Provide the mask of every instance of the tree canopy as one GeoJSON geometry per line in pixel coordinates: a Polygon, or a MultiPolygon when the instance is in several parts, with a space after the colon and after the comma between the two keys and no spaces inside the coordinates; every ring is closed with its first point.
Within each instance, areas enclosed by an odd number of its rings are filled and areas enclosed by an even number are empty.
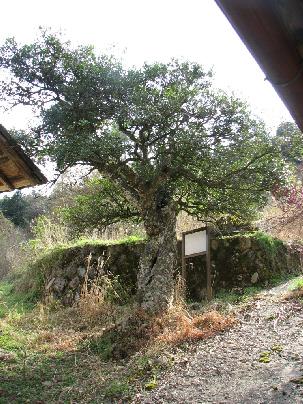
{"type": "Polygon", "coordinates": [[[245,103],[235,97],[213,88],[211,81],[212,74],[195,63],[172,61],[167,64],[144,65],[141,69],[124,70],[119,62],[108,56],[96,56],[92,47],[79,47],[74,50],[68,42],[62,42],[58,36],[43,32],[39,41],[30,45],[18,46],[14,39],[9,39],[0,51],[0,65],[12,73],[11,80],[2,84],[2,96],[16,104],[33,105],[41,115],[41,124],[26,135],[36,144],[35,153],[50,156],[56,161],[60,170],[78,164],[90,165],[98,170],[128,193],[129,198],[135,205],[147,191],[159,191],[159,198],[166,198],[166,194],[174,197],[182,208],[190,212],[206,216],[216,212],[240,212],[246,198],[253,204],[260,202],[259,196],[275,182],[280,180],[284,173],[278,155],[262,122],[252,117],[245,103]]]}

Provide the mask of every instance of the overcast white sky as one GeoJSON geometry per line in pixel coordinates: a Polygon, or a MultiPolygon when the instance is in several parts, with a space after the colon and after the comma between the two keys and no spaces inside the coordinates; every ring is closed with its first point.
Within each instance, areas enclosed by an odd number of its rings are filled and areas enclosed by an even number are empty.
{"type": "MultiPolygon", "coordinates": [[[[214,68],[217,86],[234,92],[248,101],[254,113],[263,118],[273,131],[281,121],[291,119],[290,115],[269,83],[264,80],[264,75],[213,0],[83,0],[79,1],[67,0],[10,0],[1,2],[0,43],[7,37],[14,36],[20,41],[32,41],[36,36],[39,25],[63,31],[67,38],[76,44],[87,43],[93,44],[101,52],[115,45],[117,54],[122,56],[128,65],[139,65],[146,61],[165,61],[172,57],[176,57],[198,62],[205,66],[214,68]]],[[[18,110],[7,113],[0,112],[0,122],[9,128],[24,126],[28,115],[18,110]]]]}

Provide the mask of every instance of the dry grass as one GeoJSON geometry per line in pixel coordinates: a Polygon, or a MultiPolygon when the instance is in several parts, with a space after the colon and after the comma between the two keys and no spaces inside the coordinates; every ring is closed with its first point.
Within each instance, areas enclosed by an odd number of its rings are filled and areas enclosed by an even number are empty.
{"type": "Polygon", "coordinates": [[[170,308],[167,312],[156,318],[154,321],[156,331],[154,333],[156,343],[158,341],[170,344],[181,344],[184,342],[191,342],[211,337],[212,336],[229,328],[235,323],[234,317],[230,315],[224,315],[215,310],[211,310],[204,313],[190,312],[184,299],[185,297],[185,285],[184,280],[181,276],[176,279],[174,306],[170,308]]]}
{"type": "Polygon", "coordinates": [[[14,225],[14,224],[3,216],[0,211],[0,248],[1,252],[0,269],[0,279],[4,278],[8,274],[13,271],[15,271],[21,267],[23,267],[30,258],[28,255],[28,251],[25,251],[24,244],[26,237],[25,233],[14,225]]]}
{"type": "Polygon", "coordinates": [[[222,315],[222,314],[216,311],[212,311],[202,314],[191,314],[182,307],[175,307],[162,317],[157,319],[158,327],[160,324],[162,330],[155,340],[171,344],[180,344],[184,342],[191,342],[203,339],[209,338],[218,333],[230,328],[235,323],[235,319],[231,316],[222,315]]]}
{"type": "MultiPolygon", "coordinates": [[[[44,304],[40,303],[33,310],[28,312],[23,315],[9,316],[0,321],[0,325],[5,323],[6,327],[16,328],[21,331],[21,338],[20,343],[24,341],[23,335],[27,334],[28,337],[26,343],[28,349],[40,352],[52,352],[61,351],[68,352],[77,351],[82,342],[93,337],[99,337],[107,330],[112,328],[124,314],[128,307],[116,305],[112,296],[116,293],[110,279],[104,274],[101,281],[101,274],[97,281],[88,287],[87,278],[83,286],[79,301],[75,303],[72,307],[64,307],[56,300],[49,296],[44,304]]],[[[100,262],[100,271],[102,268],[103,263],[100,262]]]]}
{"type": "Polygon", "coordinates": [[[56,352],[60,351],[69,352],[75,352],[77,349],[79,344],[83,338],[83,334],[76,332],[71,332],[70,330],[63,332],[61,328],[56,328],[52,330],[41,330],[37,336],[32,342],[29,347],[34,349],[39,352],[56,352]]]}
{"type": "Polygon", "coordinates": [[[214,310],[204,313],[190,312],[184,300],[185,292],[185,286],[182,278],[178,277],[176,282],[174,304],[168,311],[159,315],[152,317],[134,304],[116,304],[121,297],[110,277],[103,273],[106,263],[101,256],[98,265],[98,275],[93,284],[89,285],[88,274],[92,257],[88,257],[85,279],[79,300],[71,307],[64,307],[57,301],[49,297],[46,304],[40,304],[24,315],[13,317],[9,316],[1,321],[7,325],[20,330],[22,335],[28,334],[26,343],[29,349],[41,352],[54,352],[58,351],[71,352],[77,351],[83,342],[89,340],[109,339],[113,347],[113,358],[123,358],[132,356],[135,352],[151,348],[157,351],[157,345],[180,344],[210,337],[229,328],[235,323],[232,316],[222,314],[214,310]]]}
{"type": "Polygon", "coordinates": [[[116,347],[113,351],[113,358],[129,357],[134,353],[149,347],[156,348],[158,344],[177,344],[207,338],[232,326],[235,320],[230,316],[225,316],[214,310],[201,314],[189,311],[184,300],[185,292],[185,286],[182,278],[178,277],[176,282],[174,304],[168,311],[160,315],[152,317],[134,304],[116,304],[120,297],[111,279],[104,273],[105,261],[100,258],[98,265],[98,275],[93,284],[89,285],[88,278],[91,257],[88,257],[87,270],[80,298],[72,307],[64,307],[50,296],[45,304],[39,304],[32,310],[23,315],[9,316],[2,320],[3,325],[21,330],[21,335],[28,334],[27,343],[29,349],[42,352],[61,351],[69,352],[78,350],[82,342],[89,339],[96,340],[105,336],[110,335],[111,344],[116,347]]]}
{"type": "Polygon", "coordinates": [[[125,308],[120,307],[116,307],[107,303],[98,306],[87,297],[86,300],[81,303],[81,305],[72,307],[62,307],[51,305],[40,305],[33,310],[21,316],[13,316],[0,320],[0,324],[1,328],[9,330],[16,330],[18,332],[10,331],[10,335],[19,346],[23,345],[25,350],[44,353],[54,353],[59,351],[67,353],[77,352],[83,343],[88,340],[101,337],[105,332],[113,327],[123,315],[125,308]]]}
{"type": "Polygon", "coordinates": [[[116,315],[117,309],[117,305],[113,304],[114,299],[117,298],[118,294],[109,276],[104,272],[107,260],[103,256],[98,258],[97,269],[97,276],[91,285],[89,285],[88,276],[91,266],[92,255],[90,254],[87,260],[87,266],[83,284],[79,300],[74,307],[77,315],[86,322],[85,326],[92,327],[100,324],[101,319],[105,320],[103,326],[108,325],[116,315]]]}

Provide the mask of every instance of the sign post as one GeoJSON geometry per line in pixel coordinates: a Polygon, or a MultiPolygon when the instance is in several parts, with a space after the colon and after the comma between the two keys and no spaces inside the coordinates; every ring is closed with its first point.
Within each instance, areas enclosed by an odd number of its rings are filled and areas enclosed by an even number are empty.
{"type": "Polygon", "coordinates": [[[185,281],[187,277],[186,270],[186,259],[197,256],[206,255],[206,264],[207,286],[206,285],[207,292],[207,299],[211,301],[212,295],[211,267],[210,256],[210,233],[208,227],[203,227],[190,231],[182,233],[182,276],[185,281]]]}

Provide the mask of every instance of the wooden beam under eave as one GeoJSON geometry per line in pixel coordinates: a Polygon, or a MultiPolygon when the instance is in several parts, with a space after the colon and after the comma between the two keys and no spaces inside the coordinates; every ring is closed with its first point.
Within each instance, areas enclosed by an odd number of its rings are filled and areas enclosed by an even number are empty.
{"type": "Polygon", "coordinates": [[[10,160],[8,156],[0,156],[0,164],[6,163],[10,160]]]}
{"type": "Polygon", "coordinates": [[[0,124],[0,152],[3,148],[4,155],[7,155],[21,171],[24,176],[28,178],[29,182],[28,186],[38,185],[43,184],[47,182],[47,178],[43,175],[39,169],[27,155],[17,143],[9,134],[5,128],[0,124]]]}
{"type": "Polygon", "coordinates": [[[6,139],[3,138],[0,132],[0,145],[3,150],[4,150],[5,154],[5,156],[9,158],[20,171],[22,172],[23,176],[29,180],[29,183],[32,183],[32,185],[36,185],[33,177],[30,170],[22,160],[19,155],[14,152],[14,148],[10,145],[7,143],[6,139]]]}
{"type": "Polygon", "coordinates": [[[1,182],[3,182],[9,189],[11,191],[15,190],[15,188],[13,184],[7,176],[0,170],[0,178],[1,182]]]}

